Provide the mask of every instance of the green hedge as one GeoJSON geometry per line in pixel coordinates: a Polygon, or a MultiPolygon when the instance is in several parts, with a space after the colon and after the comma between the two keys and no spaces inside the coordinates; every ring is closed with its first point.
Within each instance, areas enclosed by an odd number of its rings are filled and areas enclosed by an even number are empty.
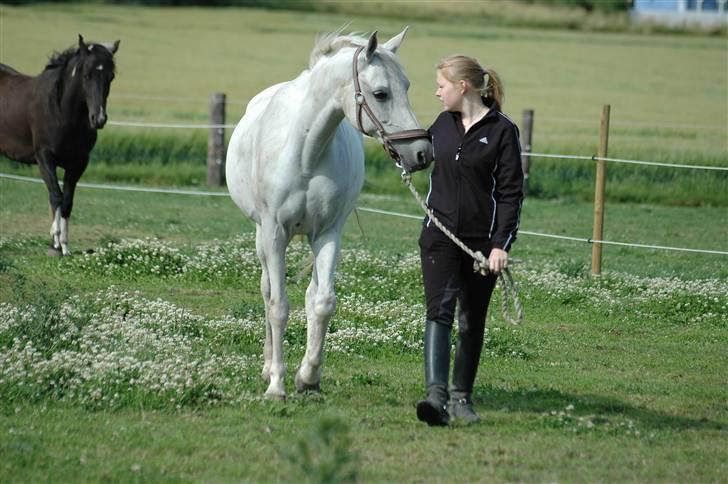
{"type": "MultiPolygon", "coordinates": [[[[206,181],[206,167],[207,147],[206,132],[200,130],[168,133],[128,132],[103,134],[92,153],[90,165],[83,179],[89,181],[184,186],[203,186],[206,181]]],[[[728,172],[679,169],[607,163],[607,197],[612,201],[637,202],[694,206],[704,205],[728,206],[728,172]]],[[[535,158],[531,160],[530,177],[528,181],[528,193],[530,197],[547,199],[567,197],[589,200],[593,198],[595,164],[590,161],[535,158]]],[[[403,189],[397,168],[381,147],[374,143],[367,143],[365,150],[366,162],[366,177],[365,192],[391,194],[402,193],[403,189]]],[[[1,163],[2,170],[37,175],[37,169],[24,167],[16,163],[1,163]]],[[[616,157],[640,159],[660,159],[659,155],[641,152],[612,155],[616,157]]],[[[682,159],[681,163],[722,165],[726,160],[682,159]]],[[[421,190],[427,189],[427,173],[417,175],[416,180],[421,190]]],[[[567,147],[549,146],[546,152],[571,153],[567,147]]]]}

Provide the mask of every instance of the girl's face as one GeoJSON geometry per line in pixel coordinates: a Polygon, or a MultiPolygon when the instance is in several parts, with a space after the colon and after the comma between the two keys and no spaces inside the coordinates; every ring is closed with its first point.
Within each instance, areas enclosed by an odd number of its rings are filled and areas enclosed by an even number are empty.
{"type": "Polygon", "coordinates": [[[445,78],[439,69],[436,76],[437,89],[435,94],[443,104],[443,107],[446,111],[457,112],[461,111],[462,107],[462,101],[464,92],[460,83],[454,83],[445,78]]]}

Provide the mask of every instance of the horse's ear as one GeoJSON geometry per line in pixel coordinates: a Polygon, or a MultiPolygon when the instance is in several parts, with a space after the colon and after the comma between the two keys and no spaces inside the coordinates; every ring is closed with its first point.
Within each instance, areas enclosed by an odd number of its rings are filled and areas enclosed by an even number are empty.
{"type": "Polygon", "coordinates": [[[85,54],[87,47],[81,34],[79,34],[78,37],[78,42],[79,52],[83,54],[85,54]]]}
{"type": "Polygon", "coordinates": [[[116,53],[118,49],[120,42],[120,40],[116,40],[113,44],[104,44],[105,47],[110,51],[112,55],[116,53]]]}
{"type": "Polygon", "coordinates": [[[404,39],[409,28],[407,25],[402,32],[385,43],[382,47],[389,50],[394,53],[396,53],[399,47],[404,39]]]}
{"type": "Polygon", "coordinates": [[[377,31],[374,31],[369,38],[366,50],[366,58],[367,62],[371,62],[375,52],[378,44],[377,37],[377,31]]]}

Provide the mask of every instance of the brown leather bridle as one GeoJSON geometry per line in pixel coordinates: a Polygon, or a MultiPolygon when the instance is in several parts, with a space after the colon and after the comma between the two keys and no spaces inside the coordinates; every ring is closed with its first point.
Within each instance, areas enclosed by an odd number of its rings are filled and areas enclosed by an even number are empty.
{"type": "Polygon", "coordinates": [[[359,130],[364,134],[368,135],[364,129],[362,123],[362,111],[366,112],[369,118],[374,125],[385,149],[395,162],[401,167],[399,163],[401,156],[391,141],[411,139],[430,138],[428,131],[423,129],[417,129],[405,130],[392,133],[387,133],[384,127],[369,106],[362,92],[359,80],[358,59],[361,52],[367,46],[360,46],[356,51],[353,58],[353,79],[355,91],[355,101],[357,105],[357,121],[359,130]]]}

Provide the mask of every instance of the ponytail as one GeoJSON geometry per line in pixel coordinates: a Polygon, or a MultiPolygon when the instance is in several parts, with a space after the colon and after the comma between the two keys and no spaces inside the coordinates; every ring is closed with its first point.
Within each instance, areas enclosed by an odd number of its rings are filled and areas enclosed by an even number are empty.
{"type": "Polygon", "coordinates": [[[480,92],[482,97],[487,100],[485,104],[489,105],[493,102],[496,109],[501,110],[505,97],[503,85],[499,75],[495,70],[488,68],[484,69],[484,82],[480,92]]]}

